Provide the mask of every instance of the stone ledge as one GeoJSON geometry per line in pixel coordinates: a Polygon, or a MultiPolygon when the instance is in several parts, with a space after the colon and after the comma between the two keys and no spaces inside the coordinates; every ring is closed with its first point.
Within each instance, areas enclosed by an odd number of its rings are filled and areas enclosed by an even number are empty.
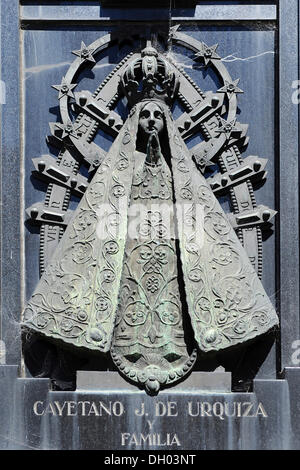
{"type": "MultiPolygon", "coordinates": [[[[202,391],[213,392],[231,392],[231,374],[232,373],[218,370],[213,372],[192,372],[187,379],[171,388],[163,390],[159,393],[188,392],[198,392],[202,391]]],[[[101,392],[118,390],[133,392],[138,392],[139,390],[136,386],[123,379],[118,372],[81,371],[77,371],[77,391],[97,391],[101,392]]]]}

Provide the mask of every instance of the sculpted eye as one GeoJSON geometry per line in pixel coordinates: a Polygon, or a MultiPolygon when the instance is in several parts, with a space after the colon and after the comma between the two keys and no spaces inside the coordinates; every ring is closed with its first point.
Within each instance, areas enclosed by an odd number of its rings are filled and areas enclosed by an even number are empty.
{"type": "Polygon", "coordinates": [[[156,119],[162,119],[162,113],[159,111],[155,111],[154,115],[156,119]]]}
{"type": "Polygon", "coordinates": [[[150,114],[151,113],[147,110],[143,110],[145,111],[142,111],[141,116],[143,118],[149,118],[150,114]]]}

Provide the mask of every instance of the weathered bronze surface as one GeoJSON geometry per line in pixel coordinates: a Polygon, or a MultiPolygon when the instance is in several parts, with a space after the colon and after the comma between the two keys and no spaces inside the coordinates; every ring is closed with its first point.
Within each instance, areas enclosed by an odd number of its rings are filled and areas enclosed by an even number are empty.
{"type": "MultiPolygon", "coordinates": [[[[82,348],[100,353],[109,351],[119,370],[131,380],[143,385],[150,392],[157,392],[161,387],[177,381],[190,372],[197,357],[197,350],[202,354],[224,350],[255,338],[279,324],[277,315],[259,279],[261,271],[260,226],[274,215],[274,211],[264,206],[256,207],[250,179],[264,177],[265,160],[250,156],[243,161],[239,154],[246,137],[247,126],[238,123],[235,118],[236,94],[242,93],[237,80],[232,81],[216,51],[217,45],[211,47],[191,39],[189,45],[196,53],[195,59],[217,68],[224,80],[224,86],[215,93],[204,94],[185,73],[148,43],[141,53],[130,54],[117,68],[121,80],[117,92],[112,86],[118,82],[113,72],[93,95],[88,92],[74,93],[75,99],[82,112],[73,124],[67,113],[68,98],[72,98],[75,85],[72,81],[76,68],[94,60],[94,53],[110,41],[105,37],[88,46],[82,43],[72,70],[55,88],[59,91],[63,124],[52,124],[54,138],[62,142],[61,154],[55,172],[49,156],[36,163],[36,169],[54,183],[59,179],[61,187],[72,189],[83,196],[74,214],[68,214],[65,208],[41,206],[28,209],[36,221],[49,221],[42,230],[43,237],[52,230],[58,242],[61,227],[67,227],[50,261],[45,263],[43,250],[42,264],[48,264],[24,314],[24,325],[52,339],[76,348],[82,348]],[[84,159],[96,172],[90,184],[76,174],[78,170],[72,158],[72,146],[76,147],[84,159]],[[97,127],[101,127],[117,138],[107,154],[91,141],[97,127]],[[228,217],[219,204],[215,194],[228,190],[231,195],[235,212],[228,217]],[[111,108],[121,96],[126,96],[130,112],[125,124],[111,108]],[[190,151],[185,144],[184,140],[200,129],[207,138],[190,151]],[[218,162],[222,173],[212,178],[204,178],[205,168],[214,161],[218,162]],[[170,109],[177,99],[184,105],[185,111],[175,122],[170,109]],[[227,120],[221,117],[225,111],[225,96],[228,107],[227,120]]],[[[187,43],[187,37],[173,27],[171,36],[180,43],[187,43]]]]}

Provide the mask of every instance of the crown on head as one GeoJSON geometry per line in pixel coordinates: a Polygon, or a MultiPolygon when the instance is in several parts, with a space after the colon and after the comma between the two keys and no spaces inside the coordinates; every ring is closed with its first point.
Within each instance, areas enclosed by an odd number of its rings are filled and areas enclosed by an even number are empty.
{"type": "Polygon", "coordinates": [[[138,102],[149,99],[154,99],[162,101],[170,106],[172,105],[176,96],[179,86],[179,79],[174,69],[157,51],[148,40],[146,48],[141,51],[141,56],[131,61],[126,68],[121,78],[121,86],[127,98],[129,107],[133,107],[138,102]]]}

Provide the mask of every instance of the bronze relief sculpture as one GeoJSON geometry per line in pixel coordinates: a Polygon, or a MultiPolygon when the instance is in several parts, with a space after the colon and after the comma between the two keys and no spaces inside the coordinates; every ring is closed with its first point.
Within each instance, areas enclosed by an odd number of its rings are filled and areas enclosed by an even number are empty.
{"type": "MultiPolygon", "coordinates": [[[[47,160],[40,161],[39,171],[48,172],[53,184],[80,192],[85,183],[77,176],[74,164],[64,183],[57,175],[62,175],[62,162],[70,160],[73,147],[96,172],[83,194],[80,202],[44,271],[40,281],[24,312],[24,326],[66,346],[96,353],[109,353],[122,374],[151,393],[180,380],[192,370],[198,354],[207,354],[228,349],[251,340],[268,331],[278,324],[277,315],[261,283],[260,224],[272,218],[272,211],[264,206],[255,206],[250,178],[264,175],[265,160],[254,157],[241,160],[239,148],[245,140],[245,128],[232,116],[239,82],[231,80],[214,48],[193,40],[189,44],[196,52],[196,60],[203,60],[206,65],[217,65],[224,76],[224,86],[215,93],[204,94],[189,77],[149,42],[141,53],[129,54],[93,96],[88,92],[75,93],[75,100],[82,112],[73,124],[66,113],[68,100],[73,96],[74,84],[67,75],[59,86],[63,124],[52,125],[54,136],[62,141],[61,155],[57,164],[57,173],[50,174],[47,160]],[[98,126],[108,129],[116,137],[107,155],[91,141],[98,126]],[[234,210],[230,217],[225,214],[215,195],[225,189],[231,192],[234,210]],[[120,95],[127,98],[129,113],[125,124],[112,109],[120,95]],[[206,138],[192,152],[187,148],[184,139],[200,128],[206,138]],[[222,174],[209,179],[204,176],[205,169],[212,161],[218,159],[222,174]],[[186,110],[176,122],[171,111],[175,100],[180,100],[186,110]],[[118,83],[117,92],[109,97],[104,90],[112,80],[118,83]],[[227,120],[222,118],[226,99],[229,108],[227,120]],[[252,239],[257,240],[258,251],[253,247],[252,239]],[[84,125],[84,112],[90,117],[84,125]],[[243,204],[239,207],[238,194],[243,204]]],[[[43,240],[47,231],[65,226],[67,211],[52,207],[52,221],[48,218],[51,212],[48,208],[30,208],[30,215],[44,224],[43,240]]],[[[95,60],[94,55],[105,43],[105,37],[92,46],[83,45],[77,54],[76,66],[95,60]]],[[[172,31],[173,39],[184,43],[184,35],[175,27],[172,31]]]]}

